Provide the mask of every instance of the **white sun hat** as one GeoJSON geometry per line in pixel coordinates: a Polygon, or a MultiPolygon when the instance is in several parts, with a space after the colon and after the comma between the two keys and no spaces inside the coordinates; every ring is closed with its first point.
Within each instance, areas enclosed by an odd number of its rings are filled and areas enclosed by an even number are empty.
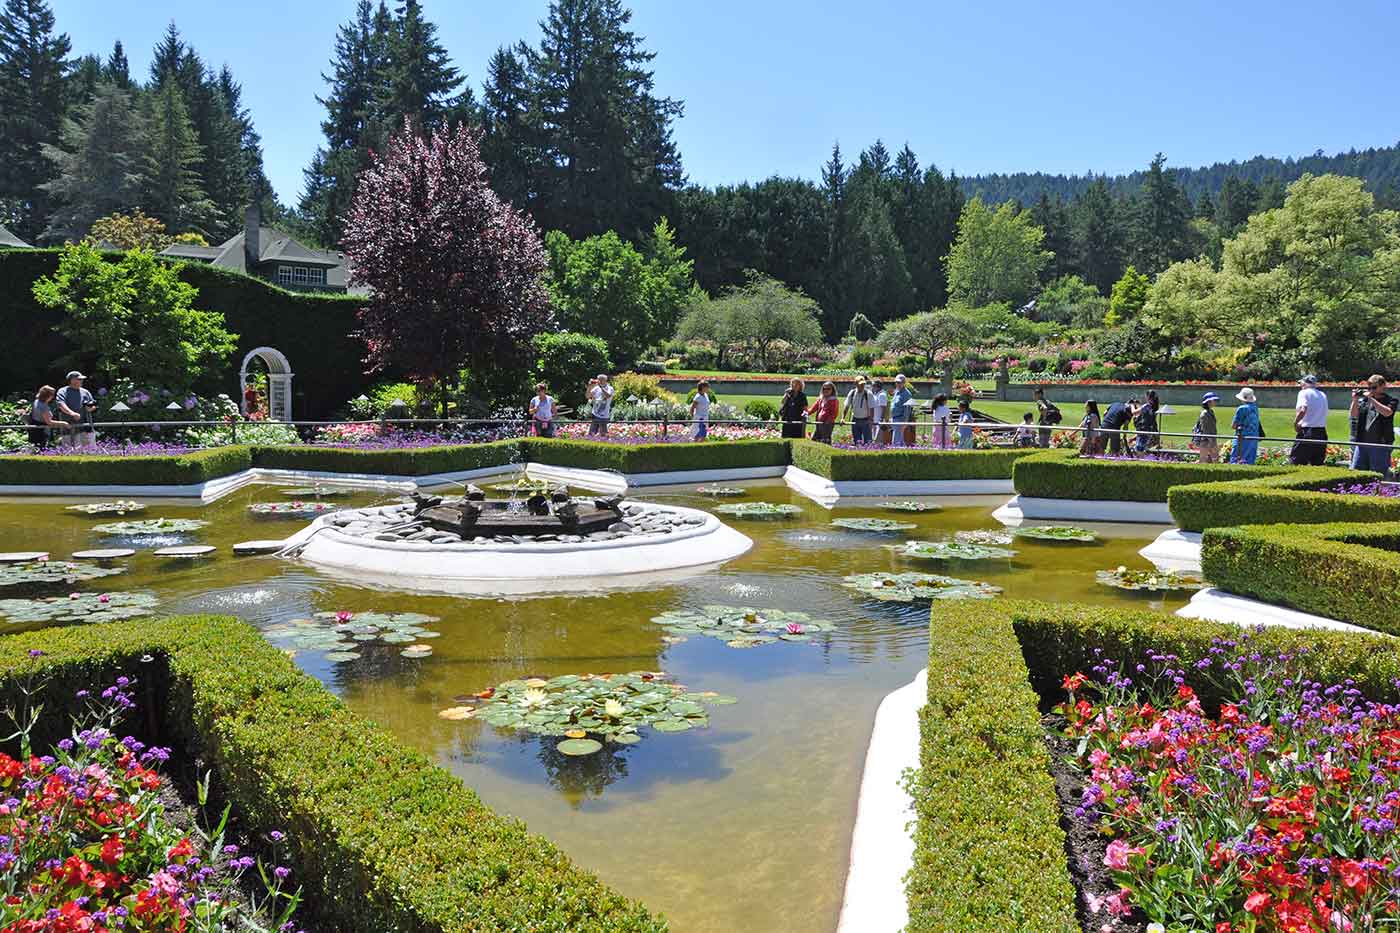
{"type": "Polygon", "coordinates": [[[1254,403],[1256,400],[1255,391],[1250,387],[1245,387],[1235,396],[1237,400],[1247,403],[1254,403]]]}

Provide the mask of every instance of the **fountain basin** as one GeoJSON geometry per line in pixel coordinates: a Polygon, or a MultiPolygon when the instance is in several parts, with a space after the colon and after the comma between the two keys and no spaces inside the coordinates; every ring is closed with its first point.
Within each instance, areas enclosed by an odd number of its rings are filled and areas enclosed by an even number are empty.
{"type": "Polygon", "coordinates": [[[628,532],[602,531],[585,535],[549,534],[541,537],[481,538],[454,541],[440,531],[425,530],[418,539],[405,539],[385,530],[409,521],[413,509],[403,505],[345,511],[322,516],[287,540],[289,554],[323,567],[363,574],[378,581],[402,579],[408,587],[465,591],[473,581],[511,581],[513,591],[536,586],[542,591],[558,589],[558,581],[646,574],[719,563],[742,555],[752,547],[753,541],[707,512],[681,507],[628,501],[624,520],[634,529],[628,532]]]}

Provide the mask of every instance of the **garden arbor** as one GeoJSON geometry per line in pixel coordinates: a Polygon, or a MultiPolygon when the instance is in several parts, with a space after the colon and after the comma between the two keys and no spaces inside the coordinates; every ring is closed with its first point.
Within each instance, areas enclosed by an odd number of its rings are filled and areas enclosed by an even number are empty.
{"type": "Polygon", "coordinates": [[[265,346],[253,349],[244,357],[239,374],[238,398],[241,411],[246,417],[249,413],[243,391],[249,377],[250,365],[256,360],[261,360],[267,370],[268,387],[266,404],[268,420],[291,421],[291,381],[294,374],[285,355],[278,350],[265,346]]]}

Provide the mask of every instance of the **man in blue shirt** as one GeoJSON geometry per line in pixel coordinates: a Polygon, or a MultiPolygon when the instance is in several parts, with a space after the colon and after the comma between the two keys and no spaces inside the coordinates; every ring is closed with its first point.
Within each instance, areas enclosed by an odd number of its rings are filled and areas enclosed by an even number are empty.
{"type": "Polygon", "coordinates": [[[890,419],[892,424],[894,447],[914,446],[915,434],[913,420],[913,396],[907,386],[907,380],[904,374],[900,374],[895,377],[896,390],[891,400],[890,419]]]}

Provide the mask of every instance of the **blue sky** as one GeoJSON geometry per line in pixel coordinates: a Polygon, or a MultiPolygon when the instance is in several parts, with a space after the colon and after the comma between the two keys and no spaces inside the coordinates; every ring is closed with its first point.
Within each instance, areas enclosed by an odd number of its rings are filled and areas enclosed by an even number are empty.
{"type": "MultiPolygon", "coordinates": [[[[634,26],[654,52],[658,92],[686,101],[686,114],[675,133],[691,181],[712,184],[781,175],[815,177],[834,139],[851,155],[878,137],[894,151],[908,141],[922,161],[965,174],[1020,170],[1121,172],[1143,167],[1158,149],[1176,166],[1266,155],[1288,156],[1400,142],[1400,57],[1394,54],[1400,11],[1394,0],[1185,2],[1166,4],[1087,2],[952,3],[912,0],[706,0],[633,0],[634,26]]],[[[61,29],[71,34],[77,52],[106,52],[117,37],[124,41],[134,70],[145,76],[150,50],[171,18],[210,64],[232,66],[264,141],[267,168],[282,200],[295,203],[303,169],[319,142],[320,94],[338,24],[350,18],[355,0],[240,0],[236,3],[176,3],[145,0],[51,0],[61,29]]],[[[492,50],[522,38],[535,43],[548,0],[423,0],[456,64],[478,90],[492,50]]]]}

